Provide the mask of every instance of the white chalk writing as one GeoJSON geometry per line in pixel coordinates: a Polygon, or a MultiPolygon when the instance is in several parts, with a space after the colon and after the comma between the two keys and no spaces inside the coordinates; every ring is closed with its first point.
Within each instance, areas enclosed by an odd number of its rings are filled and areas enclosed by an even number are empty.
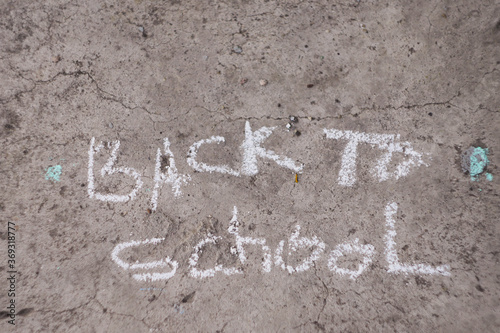
{"type": "Polygon", "coordinates": [[[363,273],[372,261],[372,258],[375,252],[373,245],[369,244],[359,244],[359,240],[356,238],[353,242],[341,244],[336,247],[331,253],[330,258],[328,264],[329,269],[341,275],[347,275],[354,280],[363,273]],[[343,268],[337,266],[337,261],[339,257],[352,253],[359,253],[364,255],[362,265],[361,263],[356,271],[343,268]]]}
{"type": "Polygon", "coordinates": [[[394,202],[387,204],[385,212],[387,233],[384,238],[386,245],[385,251],[386,259],[389,264],[388,272],[393,273],[418,274],[437,274],[446,276],[450,276],[449,269],[450,269],[449,265],[444,265],[433,268],[432,266],[423,264],[417,264],[413,265],[400,263],[396,251],[396,243],[394,239],[396,235],[394,215],[397,213],[398,205],[394,202]]]}
{"type": "Polygon", "coordinates": [[[120,146],[120,141],[114,141],[108,144],[108,148],[111,148],[111,155],[106,164],[101,168],[101,176],[112,175],[118,173],[122,173],[134,178],[136,182],[134,189],[128,195],[107,194],[103,194],[95,192],[95,180],[93,168],[94,166],[94,155],[100,151],[104,147],[101,141],[95,148],[95,138],[92,138],[90,143],[88,167],[88,194],[90,198],[95,198],[102,201],[123,202],[134,199],[138,191],[143,185],[140,174],[132,168],[122,167],[114,167],[117,159],[117,152],[120,146]]]}
{"type": "Polygon", "coordinates": [[[130,269],[134,270],[137,269],[151,269],[165,267],[169,265],[173,268],[170,272],[158,273],[152,273],[134,274],[133,279],[145,281],[148,280],[154,281],[159,280],[168,280],[174,276],[178,267],[178,263],[172,260],[168,257],[157,261],[142,263],[136,263],[131,265],[125,262],[119,258],[119,253],[125,249],[130,247],[134,247],[149,244],[157,244],[164,240],[164,238],[153,238],[153,239],[141,241],[133,241],[119,244],[113,249],[112,254],[112,260],[125,270],[130,269]]]}
{"type": "MultiPolygon", "coordinates": [[[[327,139],[348,140],[343,153],[338,179],[338,183],[343,186],[353,186],[356,182],[357,149],[360,143],[366,143],[377,147],[384,152],[371,170],[372,174],[380,181],[391,179],[398,179],[408,175],[412,168],[427,165],[423,160],[423,154],[414,150],[409,142],[400,142],[400,135],[388,134],[371,134],[349,131],[342,131],[334,129],[324,129],[327,139]],[[406,159],[395,166],[395,170],[389,171],[388,166],[395,153],[401,153],[406,159]]],[[[262,127],[254,132],[247,120],[245,126],[245,138],[241,146],[243,160],[240,170],[236,170],[226,165],[211,165],[197,160],[198,151],[203,144],[218,144],[225,143],[225,138],[221,136],[215,136],[195,142],[188,151],[187,162],[193,169],[199,172],[215,172],[237,176],[254,176],[259,172],[258,163],[258,158],[273,160],[280,166],[297,173],[303,172],[304,165],[298,164],[288,157],[279,155],[262,147],[263,142],[271,135],[275,127],[262,127]]],[[[106,144],[111,151],[108,161],[101,169],[101,177],[121,173],[132,177],[135,181],[135,186],[129,194],[122,195],[116,194],[104,194],[96,192],[95,187],[94,165],[95,155],[101,151],[104,146],[102,142],[95,146],[95,138],[92,138],[90,143],[88,167],[88,197],[103,201],[124,202],[134,199],[143,184],[141,174],[132,168],[115,166],[120,145],[120,141],[114,141],[106,144]]],[[[175,199],[182,194],[181,185],[187,185],[191,178],[189,174],[180,174],[177,169],[173,153],[170,148],[170,142],[168,138],[164,138],[164,152],[163,156],[160,148],[157,148],[153,191],[151,199],[152,210],[157,210],[159,193],[163,184],[170,183],[175,199]],[[165,165],[162,171],[162,160],[165,165]]]]}
{"type": "Polygon", "coordinates": [[[338,180],[339,184],[345,186],[351,186],[355,184],[356,180],[356,172],[357,148],[359,143],[366,143],[377,147],[381,150],[386,151],[377,162],[372,172],[381,182],[393,178],[396,180],[409,174],[411,167],[417,167],[421,165],[426,165],[423,161],[422,154],[415,151],[409,142],[400,142],[400,136],[391,134],[371,134],[349,131],[342,131],[334,129],[324,129],[327,138],[339,140],[340,139],[348,140],[344,150],[338,180]],[[387,170],[388,163],[390,162],[394,153],[403,153],[408,159],[398,164],[395,171],[391,173],[387,170]]]}
{"type": "Polygon", "coordinates": [[[293,160],[287,157],[283,157],[276,154],[272,151],[265,149],[261,146],[264,140],[270,136],[275,127],[263,127],[253,133],[248,120],[245,125],[245,139],[241,147],[243,150],[243,163],[241,172],[245,175],[250,176],[256,175],[258,172],[258,168],[257,157],[265,158],[273,160],[279,165],[298,173],[302,171],[303,166],[296,166],[293,160]]]}
{"type": "Polygon", "coordinates": [[[170,149],[170,143],[167,137],[164,140],[164,147],[165,155],[168,156],[168,165],[164,167],[167,169],[167,173],[165,174],[161,172],[161,150],[159,147],[157,151],[155,170],[155,174],[154,179],[155,183],[153,191],[153,195],[151,200],[152,204],[152,209],[156,211],[157,205],[158,193],[162,183],[171,183],[175,198],[176,197],[180,196],[182,192],[180,189],[182,183],[187,183],[191,179],[189,175],[179,175],[175,163],[174,156],[170,149]]]}
{"type": "Polygon", "coordinates": [[[225,142],[225,138],[221,136],[213,136],[208,139],[204,139],[196,142],[190,147],[187,160],[188,164],[194,169],[200,172],[210,172],[208,173],[216,172],[233,175],[234,176],[238,176],[241,174],[237,171],[232,169],[226,165],[214,166],[208,165],[204,163],[196,161],[197,152],[201,145],[206,144],[215,143],[219,144],[225,142]]]}
{"type": "MultiPolygon", "coordinates": [[[[330,271],[339,275],[355,280],[369,268],[376,252],[374,246],[370,244],[361,244],[357,238],[338,245],[330,252],[327,266],[330,271]],[[339,267],[338,258],[358,253],[364,257],[356,270],[339,267]]],[[[393,202],[387,204],[385,211],[385,221],[386,233],[384,237],[385,245],[385,258],[388,264],[387,273],[421,274],[451,276],[449,265],[443,265],[435,268],[426,264],[400,264],[396,251],[395,232],[395,221],[394,216],[397,211],[397,204],[393,202]]],[[[288,260],[299,249],[311,249],[312,253],[297,266],[286,264],[282,257],[285,241],[281,239],[275,251],[274,265],[292,274],[308,271],[313,263],[318,262],[327,245],[316,236],[308,237],[299,237],[301,227],[297,224],[288,241],[288,260]]],[[[155,238],[144,241],[134,241],[118,244],[112,252],[112,260],[124,269],[141,269],[148,270],[171,266],[172,270],[166,273],[149,273],[137,274],[132,277],[137,280],[164,280],[172,278],[175,274],[179,264],[168,257],[158,261],[143,263],[128,264],[118,257],[120,252],[129,247],[161,243],[165,238],[155,238]]],[[[230,255],[236,255],[241,265],[248,261],[244,245],[258,245],[262,250],[262,272],[269,273],[272,269],[273,262],[271,258],[271,250],[265,238],[254,238],[240,235],[237,206],[233,210],[233,215],[229,223],[228,233],[234,236],[236,246],[230,247],[230,255]]],[[[198,262],[205,246],[218,243],[223,237],[210,234],[197,243],[189,260],[190,271],[189,275],[194,278],[202,279],[216,276],[217,272],[227,275],[244,274],[242,267],[225,267],[221,264],[216,264],[213,268],[203,269],[198,268],[198,262]]]]}

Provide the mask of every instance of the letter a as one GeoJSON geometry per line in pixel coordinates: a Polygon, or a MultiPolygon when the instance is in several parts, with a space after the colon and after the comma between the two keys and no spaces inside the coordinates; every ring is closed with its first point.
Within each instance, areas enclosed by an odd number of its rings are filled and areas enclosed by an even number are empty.
{"type": "Polygon", "coordinates": [[[153,195],[151,200],[152,204],[152,210],[155,211],[157,207],[157,202],[160,188],[161,184],[166,183],[170,183],[175,197],[179,197],[182,193],[180,189],[182,184],[187,184],[190,179],[191,179],[189,175],[179,174],[176,167],[173,153],[170,149],[170,143],[167,137],[164,140],[164,146],[165,156],[168,156],[168,161],[169,165],[165,167],[168,169],[166,174],[161,172],[161,150],[162,149],[158,148],[157,153],[155,169],[155,174],[154,179],[155,183],[153,191],[153,195]]]}

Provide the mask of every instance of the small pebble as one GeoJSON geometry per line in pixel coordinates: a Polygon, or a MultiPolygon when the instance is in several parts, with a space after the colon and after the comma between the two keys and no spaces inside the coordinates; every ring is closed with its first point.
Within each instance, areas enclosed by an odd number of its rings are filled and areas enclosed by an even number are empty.
{"type": "Polygon", "coordinates": [[[313,88],[314,86],[314,84],[309,84],[308,83],[307,88],[313,88]]]}
{"type": "Polygon", "coordinates": [[[144,27],[143,26],[139,26],[141,27],[138,27],[138,30],[142,33],[142,37],[148,37],[147,33],[146,32],[144,27]]]}
{"type": "Polygon", "coordinates": [[[240,80],[240,84],[243,85],[249,80],[246,78],[244,78],[240,80]]]}
{"type": "Polygon", "coordinates": [[[295,130],[294,133],[296,136],[300,136],[301,134],[302,133],[298,130],[295,130]]]}
{"type": "Polygon", "coordinates": [[[287,123],[286,126],[286,127],[289,131],[293,126],[291,123],[287,123]]]}
{"type": "Polygon", "coordinates": [[[208,56],[204,55],[206,56],[203,56],[203,60],[206,60],[204,61],[208,60],[208,56]]]}
{"type": "Polygon", "coordinates": [[[289,120],[293,123],[297,123],[299,120],[297,117],[293,116],[289,116],[289,120]]]}
{"type": "Polygon", "coordinates": [[[108,126],[111,130],[114,126],[111,122],[108,124],[108,126]]]}
{"type": "Polygon", "coordinates": [[[233,47],[233,51],[238,54],[242,53],[242,48],[239,46],[237,45],[233,47]]]}
{"type": "Polygon", "coordinates": [[[264,79],[261,79],[259,82],[260,85],[262,86],[266,86],[268,83],[268,81],[264,79]]]}

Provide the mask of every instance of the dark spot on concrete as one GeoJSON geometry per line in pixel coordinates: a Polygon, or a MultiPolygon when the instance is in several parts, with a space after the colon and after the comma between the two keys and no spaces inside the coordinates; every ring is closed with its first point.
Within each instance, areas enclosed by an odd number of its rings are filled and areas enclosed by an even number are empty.
{"type": "Polygon", "coordinates": [[[409,246],[410,245],[404,245],[402,248],[403,252],[404,251],[408,250],[409,246]]]}
{"type": "Polygon", "coordinates": [[[60,190],[59,194],[64,197],[65,193],[67,189],[67,186],[62,186],[60,189],[60,190]]]}
{"type": "Polygon", "coordinates": [[[194,297],[196,292],[194,291],[184,297],[181,301],[183,303],[192,303],[194,301],[194,297]]]}
{"type": "Polygon", "coordinates": [[[416,284],[419,286],[423,286],[427,287],[431,286],[431,282],[430,282],[419,276],[416,276],[415,279],[416,284]]]}
{"type": "Polygon", "coordinates": [[[0,232],[0,239],[5,240],[7,239],[7,233],[3,232],[0,232]]]}
{"type": "Polygon", "coordinates": [[[162,156],[161,158],[160,171],[162,171],[166,169],[166,168],[170,166],[169,158],[166,156],[162,156]]]}
{"type": "Polygon", "coordinates": [[[340,100],[339,99],[335,99],[336,104],[337,103],[340,103],[340,100]]]}
{"type": "Polygon", "coordinates": [[[429,112],[428,115],[431,116],[434,114],[431,112],[429,112]]]}
{"type": "Polygon", "coordinates": [[[49,235],[53,238],[57,237],[58,233],[57,235],[57,229],[53,229],[49,231],[49,235]]]}
{"type": "Polygon", "coordinates": [[[21,309],[17,314],[21,316],[26,316],[30,314],[30,313],[34,311],[34,308],[23,308],[25,309],[21,309]]]}
{"type": "Polygon", "coordinates": [[[485,290],[482,286],[478,284],[477,286],[476,284],[476,289],[481,292],[484,292],[485,290]]]}
{"type": "Polygon", "coordinates": [[[0,319],[3,319],[9,317],[9,313],[6,311],[0,311],[0,319]]]}
{"type": "Polygon", "coordinates": [[[324,325],[318,322],[319,321],[314,321],[313,324],[315,325],[316,329],[323,331],[325,331],[325,329],[324,325]]]}
{"type": "Polygon", "coordinates": [[[357,231],[355,228],[350,229],[348,232],[348,236],[347,234],[348,237],[353,234],[357,231]]]}
{"type": "Polygon", "coordinates": [[[24,33],[21,33],[17,35],[16,38],[17,41],[22,42],[28,37],[28,35],[24,33]]]}
{"type": "Polygon", "coordinates": [[[314,86],[314,84],[307,84],[307,88],[313,88],[314,86]]]}

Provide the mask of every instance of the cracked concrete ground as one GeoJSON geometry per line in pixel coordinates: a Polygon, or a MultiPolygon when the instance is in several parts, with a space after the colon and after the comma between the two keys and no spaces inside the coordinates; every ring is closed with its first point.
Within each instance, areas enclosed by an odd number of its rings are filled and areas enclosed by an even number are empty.
{"type": "Polygon", "coordinates": [[[308,1],[162,1],[158,0],[50,1],[0,1],[0,140],[3,150],[0,161],[0,270],[3,281],[7,279],[7,222],[16,223],[16,328],[8,323],[8,284],[0,288],[0,331],[45,332],[291,332],[491,332],[500,330],[499,218],[500,112],[500,3],[496,1],[380,1],[376,0],[308,1]],[[422,164],[412,165],[409,174],[380,181],[372,171],[383,153],[375,144],[351,144],[358,157],[346,177],[356,183],[347,187],[340,182],[348,141],[327,138],[324,129],[394,136],[409,144],[390,158],[389,171],[397,170],[410,150],[420,153],[422,164]],[[257,174],[232,174],[192,169],[188,152],[195,142],[221,135],[225,142],[202,144],[195,159],[209,166],[225,165],[236,173],[248,161],[243,142],[264,127],[275,127],[261,146],[304,167],[299,173],[260,155],[257,174]],[[449,275],[390,271],[388,203],[397,203],[395,248],[400,264],[449,265],[449,275]],[[480,177],[476,182],[460,169],[461,153],[471,146],[488,148],[492,181],[480,177]],[[161,172],[174,171],[173,158],[163,150],[166,137],[178,172],[191,178],[180,186],[181,195],[176,197],[169,182],[159,187],[156,211],[151,203],[158,177],[154,177],[157,151],[161,147],[161,172]],[[129,201],[101,200],[94,194],[128,195],[137,183],[128,173],[102,174],[117,139],[120,143],[115,166],[140,173],[142,185],[129,201]],[[273,263],[265,272],[265,252],[260,245],[244,245],[245,261],[229,228],[235,205],[238,209],[239,235],[266,241],[273,263]],[[137,273],[172,273],[173,266],[147,270],[132,265],[166,259],[179,263],[172,278],[157,280],[133,278],[137,273]],[[89,154],[92,137],[104,147],[95,150],[95,189],[89,181],[89,154]],[[118,245],[164,237],[160,243],[130,247],[118,253],[123,267],[111,255],[118,245]],[[353,244],[367,251],[332,259],[339,244],[353,244]],[[204,270],[234,267],[238,272],[230,276],[221,270],[206,278],[192,277],[193,268],[204,270]],[[289,252],[297,225],[301,226],[302,248],[289,252]],[[210,235],[218,241],[204,246],[193,266],[194,248],[210,235]],[[336,268],[355,272],[370,255],[366,269],[353,280],[336,268]],[[324,251],[301,270],[297,268],[314,255],[314,244],[324,244],[324,251]],[[281,243],[283,248],[283,267],[275,254],[281,243]],[[61,166],[61,174],[48,174],[53,166],[61,166]],[[291,114],[299,120],[287,129],[291,114]]]}

